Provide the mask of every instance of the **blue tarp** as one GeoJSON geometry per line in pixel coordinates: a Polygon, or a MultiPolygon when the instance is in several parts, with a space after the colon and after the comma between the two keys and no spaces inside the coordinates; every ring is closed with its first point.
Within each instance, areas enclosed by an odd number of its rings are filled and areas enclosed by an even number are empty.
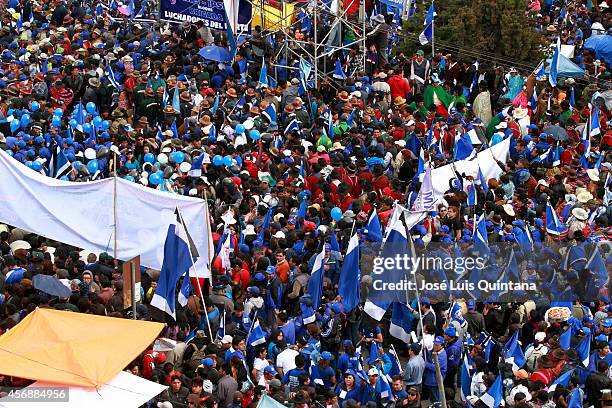
{"type": "Polygon", "coordinates": [[[597,59],[604,60],[608,64],[612,64],[612,36],[608,35],[595,35],[585,40],[584,46],[585,49],[594,51],[597,59]]]}
{"type": "MultiPolygon", "coordinates": [[[[567,78],[572,77],[580,77],[585,75],[585,71],[578,66],[568,58],[561,54],[559,54],[559,60],[558,77],[563,77],[567,78]]],[[[547,75],[550,71],[550,67],[551,61],[549,58],[545,71],[547,75]]]]}

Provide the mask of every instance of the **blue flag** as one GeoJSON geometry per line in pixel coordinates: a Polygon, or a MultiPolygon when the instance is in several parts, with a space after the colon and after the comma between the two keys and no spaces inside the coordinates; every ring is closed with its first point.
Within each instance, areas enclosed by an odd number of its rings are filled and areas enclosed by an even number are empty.
{"type": "Polygon", "coordinates": [[[573,368],[557,378],[548,388],[549,393],[550,392],[554,392],[557,386],[559,385],[565,388],[567,387],[571,378],[573,374],[576,369],[574,368],[573,368]]]}
{"type": "Polygon", "coordinates": [[[556,46],[551,62],[550,70],[549,75],[549,82],[553,88],[557,86],[557,82],[559,71],[560,51],[561,45],[560,41],[560,37],[558,37],[556,46]]]}
{"type": "Polygon", "coordinates": [[[299,205],[298,212],[297,214],[299,218],[304,219],[306,218],[307,212],[307,202],[306,195],[304,195],[299,205]]]}
{"type": "Polygon", "coordinates": [[[427,13],[424,23],[425,28],[424,29],[419,36],[419,40],[422,45],[426,44],[432,41],[433,37],[433,27],[434,21],[436,14],[434,5],[434,1],[432,0],[431,5],[427,13]]]}
{"type": "Polygon", "coordinates": [[[571,347],[571,343],[572,333],[571,327],[568,327],[559,337],[559,342],[560,346],[563,350],[567,350],[571,347]]]}
{"type": "Polygon", "coordinates": [[[176,299],[175,290],[180,277],[187,273],[194,263],[194,257],[198,257],[195,249],[191,244],[192,241],[177,209],[175,212],[175,219],[169,225],[165,241],[162,266],[155,293],[151,301],[151,305],[164,312],[175,321],[176,299]]]}
{"type": "Polygon", "coordinates": [[[336,60],[333,76],[333,78],[341,80],[345,80],[347,77],[342,68],[342,66],[340,62],[340,60],[336,60]]]}
{"type": "Polygon", "coordinates": [[[480,399],[480,401],[490,408],[498,408],[503,398],[502,378],[498,375],[495,381],[487,391],[480,399]]]}
{"type": "Polygon", "coordinates": [[[478,174],[478,179],[481,186],[487,193],[489,192],[489,188],[487,182],[487,181],[484,176],[480,167],[479,165],[478,174]]]}
{"type": "Polygon", "coordinates": [[[461,398],[463,402],[467,401],[467,397],[471,395],[471,381],[472,377],[473,363],[469,353],[464,354],[463,362],[461,370],[461,398]]]}
{"type": "Polygon", "coordinates": [[[576,386],[571,392],[569,401],[567,405],[567,408],[582,408],[582,399],[580,391],[576,386]]]}
{"type": "Polygon", "coordinates": [[[261,87],[266,87],[269,85],[268,80],[267,69],[265,59],[265,57],[262,61],[262,68],[260,72],[259,83],[257,84],[261,87]]]}
{"type": "Polygon", "coordinates": [[[179,135],[176,123],[176,119],[175,118],[171,126],[171,129],[173,133],[173,138],[179,138],[179,135]]]}
{"type": "Polygon", "coordinates": [[[342,267],[339,281],[338,292],[342,298],[343,310],[348,313],[354,309],[360,302],[360,263],[359,240],[357,234],[356,234],[351,237],[342,267]]]}
{"type": "Polygon", "coordinates": [[[310,279],[308,283],[308,292],[311,296],[312,300],[312,306],[315,310],[320,307],[322,298],[325,260],[325,245],[323,245],[321,252],[317,254],[314,262],[312,271],[310,279]]]}
{"type": "Polygon", "coordinates": [[[401,340],[407,344],[410,342],[412,327],[414,318],[412,314],[409,310],[406,304],[399,302],[394,302],[392,306],[392,315],[389,329],[389,333],[394,337],[401,340]]]}
{"type": "Polygon", "coordinates": [[[254,347],[260,344],[264,344],[266,341],[264,332],[259,323],[259,319],[255,319],[250,332],[248,336],[247,342],[249,345],[254,347]]]}
{"type": "Polygon", "coordinates": [[[546,209],[546,231],[550,234],[559,237],[563,234],[566,234],[568,230],[567,226],[560,221],[557,214],[554,210],[549,202],[547,202],[546,209]]]}
{"type": "Polygon", "coordinates": [[[382,242],[383,238],[382,229],[377,212],[374,208],[367,223],[366,228],[368,232],[366,238],[368,241],[377,242],[382,242]]]}
{"type": "Polygon", "coordinates": [[[590,353],[591,334],[588,334],[586,338],[580,343],[576,349],[578,356],[579,361],[586,367],[589,365],[590,353]]]}
{"type": "Polygon", "coordinates": [[[267,118],[270,123],[272,123],[276,124],[277,122],[277,114],[276,109],[274,104],[271,104],[263,110],[262,115],[267,118]]]}
{"type": "Polygon", "coordinates": [[[173,97],[172,103],[172,107],[176,113],[180,113],[181,112],[180,101],[180,94],[178,86],[178,81],[177,81],[174,92],[173,97]]]}
{"type": "Polygon", "coordinates": [[[455,142],[454,156],[454,160],[466,160],[471,158],[475,156],[476,152],[470,138],[468,134],[462,134],[455,142]]]}
{"type": "Polygon", "coordinates": [[[516,371],[523,367],[526,361],[525,356],[520,345],[518,341],[518,335],[520,331],[516,330],[513,335],[508,341],[505,346],[506,351],[504,357],[505,362],[512,365],[512,370],[516,371]]]}

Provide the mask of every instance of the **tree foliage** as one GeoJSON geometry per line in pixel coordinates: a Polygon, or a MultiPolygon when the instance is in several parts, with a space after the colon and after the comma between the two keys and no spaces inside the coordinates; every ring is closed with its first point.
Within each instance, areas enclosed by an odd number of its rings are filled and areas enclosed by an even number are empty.
{"type": "MultiPolygon", "coordinates": [[[[484,59],[492,60],[497,59],[505,66],[509,62],[535,66],[542,58],[540,47],[542,43],[542,36],[536,31],[526,12],[527,4],[526,0],[443,0],[435,3],[437,14],[435,23],[434,38],[436,48],[462,55],[471,56],[482,55],[484,59]]],[[[423,29],[424,16],[430,4],[418,2],[418,13],[403,26],[408,35],[403,44],[404,50],[411,52],[420,46],[417,37],[423,29]]]]}

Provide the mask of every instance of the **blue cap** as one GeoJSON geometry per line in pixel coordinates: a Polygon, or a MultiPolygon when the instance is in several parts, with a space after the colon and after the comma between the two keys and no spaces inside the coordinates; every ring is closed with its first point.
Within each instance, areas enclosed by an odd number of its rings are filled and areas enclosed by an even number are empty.
{"type": "Polygon", "coordinates": [[[254,296],[258,296],[260,293],[260,292],[259,288],[255,286],[250,286],[252,287],[248,287],[247,290],[248,293],[254,296]]]}
{"type": "Polygon", "coordinates": [[[444,332],[445,335],[452,337],[456,337],[457,335],[456,328],[453,326],[449,326],[444,332]]]}
{"type": "Polygon", "coordinates": [[[345,347],[353,345],[352,341],[349,339],[345,340],[344,339],[343,346],[345,347]]]}
{"type": "Polygon", "coordinates": [[[278,373],[274,366],[273,365],[269,365],[264,368],[264,373],[270,375],[274,376],[275,375],[278,373]]]}
{"type": "Polygon", "coordinates": [[[275,267],[271,265],[266,268],[266,273],[269,274],[274,274],[276,271],[275,267]]]}
{"type": "Polygon", "coordinates": [[[580,329],[583,333],[588,334],[592,333],[591,332],[590,328],[583,326],[585,327],[583,327],[580,329]]]}
{"type": "Polygon", "coordinates": [[[598,341],[603,342],[607,342],[608,340],[606,335],[605,334],[601,334],[597,336],[596,335],[595,340],[598,341]]]}
{"type": "Polygon", "coordinates": [[[423,305],[430,305],[431,303],[429,299],[430,298],[424,297],[420,299],[420,303],[423,305]]]}
{"type": "Polygon", "coordinates": [[[444,339],[442,336],[436,336],[433,343],[435,345],[440,346],[444,345],[445,340],[444,339]]]}
{"type": "Polygon", "coordinates": [[[331,244],[327,243],[325,245],[325,251],[327,252],[331,251],[331,244]]]}
{"type": "Polygon", "coordinates": [[[210,367],[209,368],[213,367],[214,362],[212,358],[208,357],[205,358],[201,360],[201,364],[206,367],[210,367]]]}
{"type": "Polygon", "coordinates": [[[603,320],[602,325],[604,327],[612,327],[612,318],[607,318],[603,320]]]}
{"type": "Polygon", "coordinates": [[[585,315],[583,318],[583,323],[592,323],[594,322],[593,318],[589,315],[585,315]]]}
{"type": "Polygon", "coordinates": [[[467,308],[470,309],[475,309],[476,305],[475,301],[473,299],[469,299],[466,303],[467,303],[467,308]]]}
{"type": "Polygon", "coordinates": [[[341,310],[340,305],[336,302],[332,302],[334,303],[328,303],[328,307],[335,313],[337,314],[341,312],[341,310]]]}
{"type": "Polygon", "coordinates": [[[329,351],[325,351],[321,354],[321,358],[326,361],[331,361],[333,359],[333,355],[329,351]]]}
{"type": "Polygon", "coordinates": [[[261,273],[257,273],[254,278],[255,281],[262,281],[266,280],[265,276],[261,273]]]}

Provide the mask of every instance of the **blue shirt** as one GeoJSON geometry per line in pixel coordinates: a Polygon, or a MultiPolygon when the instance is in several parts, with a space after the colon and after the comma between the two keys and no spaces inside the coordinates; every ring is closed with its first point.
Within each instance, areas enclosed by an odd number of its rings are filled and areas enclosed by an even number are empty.
{"type": "Polygon", "coordinates": [[[298,376],[303,373],[307,372],[303,369],[293,368],[295,369],[290,370],[286,373],[285,373],[281,382],[286,385],[288,384],[290,389],[294,389],[298,387],[299,385],[298,376]]]}

